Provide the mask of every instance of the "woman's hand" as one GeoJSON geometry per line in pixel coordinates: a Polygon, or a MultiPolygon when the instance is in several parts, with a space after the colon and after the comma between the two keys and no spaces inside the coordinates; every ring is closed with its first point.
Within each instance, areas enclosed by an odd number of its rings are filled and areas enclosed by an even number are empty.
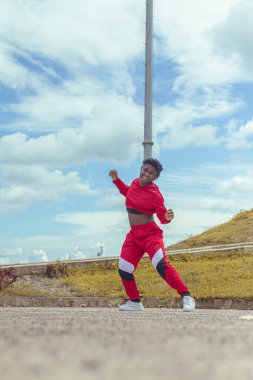
{"type": "Polygon", "coordinates": [[[167,221],[171,221],[174,217],[174,214],[172,210],[170,209],[169,208],[165,214],[165,218],[167,221]]]}
{"type": "Polygon", "coordinates": [[[111,171],[110,169],[109,175],[112,179],[112,181],[116,181],[118,179],[118,175],[117,170],[113,169],[111,171]]]}

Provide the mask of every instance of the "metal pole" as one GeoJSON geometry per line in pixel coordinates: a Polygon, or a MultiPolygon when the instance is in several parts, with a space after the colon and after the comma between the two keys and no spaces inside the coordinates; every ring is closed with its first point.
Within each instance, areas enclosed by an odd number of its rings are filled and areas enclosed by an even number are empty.
{"type": "Polygon", "coordinates": [[[146,32],[145,55],[145,100],[144,123],[144,143],[143,141],[144,149],[144,159],[152,157],[152,144],[153,146],[152,137],[152,66],[153,44],[153,0],[146,0],[146,32]]]}

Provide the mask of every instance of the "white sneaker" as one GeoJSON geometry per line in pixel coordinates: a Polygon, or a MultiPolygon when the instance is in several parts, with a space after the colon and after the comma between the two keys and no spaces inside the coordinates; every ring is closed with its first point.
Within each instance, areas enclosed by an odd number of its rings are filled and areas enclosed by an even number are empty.
{"type": "Polygon", "coordinates": [[[144,309],[144,308],[141,302],[134,302],[130,300],[129,299],[126,303],[120,306],[119,305],[119,310],[122,311],[143,311],[144,309]]]}
{"type": "Polygon", "coordinates": [[[195,310],[195,300],[190,296],[184,296],[182,300],[183,304],[183,311],[186,312],[190,312],[195,310]]]}

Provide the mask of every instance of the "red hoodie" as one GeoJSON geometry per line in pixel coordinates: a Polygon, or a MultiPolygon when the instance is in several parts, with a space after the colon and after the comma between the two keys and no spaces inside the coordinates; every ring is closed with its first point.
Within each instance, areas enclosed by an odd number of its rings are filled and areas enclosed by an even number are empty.
{"type": "Polygon", "coordinates": [[[117,180],[112,182],[117,186],[120,193],[126,197],[126,208],[137,210],[144,214],[151,215],[155,213],[162,224],[167,224],[171,222],[165,219],[165,214],[167,210],[164,205],[164,200],[162,195],[159,190],[158,186],[152,182],[150,185],[144,186],[139,186],[139,178],[134,179],[130,186],[126,185],[123,181],[118,178],[117,180]]]}

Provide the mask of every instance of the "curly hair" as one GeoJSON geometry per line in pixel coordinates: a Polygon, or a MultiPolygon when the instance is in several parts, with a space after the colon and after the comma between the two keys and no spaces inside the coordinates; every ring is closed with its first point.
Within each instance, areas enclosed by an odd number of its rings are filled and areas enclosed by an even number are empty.
{"type": "Polygon", "coordinates": [[[157,174],[157,178],[159,177],[162,170],[163,170],[163,166],[162,165],[157,159],[151,158],[146,158],[148,159],[144,159],[142,163],[144,165],[152,165],[156,170],[157,174]]]}

